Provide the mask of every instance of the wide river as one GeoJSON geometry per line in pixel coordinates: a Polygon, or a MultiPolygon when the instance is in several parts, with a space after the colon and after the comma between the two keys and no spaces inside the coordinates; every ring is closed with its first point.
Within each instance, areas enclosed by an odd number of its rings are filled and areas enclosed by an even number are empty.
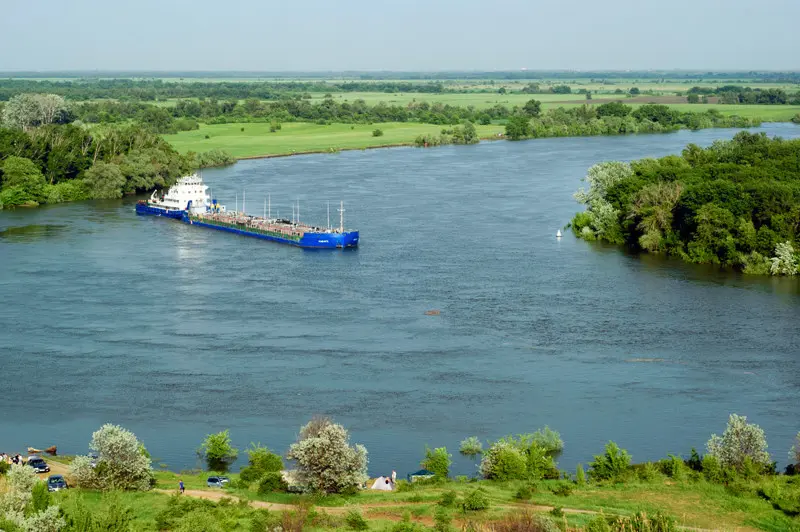
{"type": "MultiPolygon", "coordinates": [[[[195,450],[206,434],[228,428],[237,447],[259,441],[282,453],[313,414],[328,414],[351,429],[352,440],[368,446],[371,474],[416,470],[425,446],[445,446],[454,453],[456,473],[474,473],[474,463],[458,456],[458,441],[473,434],[486,441],[548,425],[560,431],[566,446],[559,464],[568,469],[588,461],[612,438],[642,461],[703,448],[711,433],[723,431],[729,413],[743,414],[766,429],[774,459],[785,465],[800,406],[800,281],[792,279],[754,278],[650,256],[632,256],[617,248],[554,236],[580,207],[571,199],[588,167],[597,162],[676,154],[689,142],[704,145],[733,135],[735,130],[708,130],[661,135],[554,139],[426,149],[405,148],[247,161],[203,173],[214,194],[232,208],[246,190],[247,211],[261,214],[266,194],[271,193],[273,214],[290,217],[292,200],[300,199],[302,220],[326,223],[326,201],[330,200],[333,223],[340,198],[345,201],[347,226],[361,230],[361,247],[355,251],[313,252],[134,214],[134,198],[0,212],[0,364],[0,452],[55,445],[64,453],[86,452],[92,432],[107,421],[133,429],[155,458],[175,470],[196,466],[195,450]]],[[[773,124],[760,128],[772,136],[800,137],[800,126],[773,124]]]]}

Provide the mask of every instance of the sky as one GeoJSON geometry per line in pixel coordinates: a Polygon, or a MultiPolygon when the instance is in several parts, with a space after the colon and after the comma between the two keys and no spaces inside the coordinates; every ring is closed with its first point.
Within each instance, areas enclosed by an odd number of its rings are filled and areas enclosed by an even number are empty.
{"type": "Polygon", "coordinates": [[[0,0],[0,71],[97,70],[326,71],[361,70],[428,71],[445,70],[641,70],[652,69],[727,70],[800,70],[799,0],[362,0],[0,0]]]}

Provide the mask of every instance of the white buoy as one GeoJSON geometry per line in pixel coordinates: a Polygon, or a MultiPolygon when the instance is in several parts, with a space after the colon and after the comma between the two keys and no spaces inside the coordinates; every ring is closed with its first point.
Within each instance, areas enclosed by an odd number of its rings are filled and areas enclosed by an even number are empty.
{"type": "Polygon", "coordinates": [[[560,230],[557,230],[556,236],[557,238],[561,238],[562,236],[562,234],[560,230]]]}

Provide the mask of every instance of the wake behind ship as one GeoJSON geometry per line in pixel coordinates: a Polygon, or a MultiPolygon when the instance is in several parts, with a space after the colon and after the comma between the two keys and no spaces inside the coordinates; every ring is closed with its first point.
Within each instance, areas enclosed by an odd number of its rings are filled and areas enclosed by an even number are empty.
{"type": "Polygon", "coordinates": [[[329,219],[328,227],[324,228],[299,222],[299,205],[297,220],[273,218],[267,214],[265,204],[265,216],[261,217],[250,215],[244,212],[229,211],[215,200],[211,200],[206,191],[207,187],[199,176],[193,175],[182,178],[164,195],[159,198],[155,192],[149,201],[138,201],[136,208],[137,214],[160,216],[179,219],[192,226],[203,227],[295,246],[303,248],[336,249],[354,248],[358,246],[359,231],[345,229],[343,201],[339,206],[340,224],[338,228],[331,228],[329,219]]]}

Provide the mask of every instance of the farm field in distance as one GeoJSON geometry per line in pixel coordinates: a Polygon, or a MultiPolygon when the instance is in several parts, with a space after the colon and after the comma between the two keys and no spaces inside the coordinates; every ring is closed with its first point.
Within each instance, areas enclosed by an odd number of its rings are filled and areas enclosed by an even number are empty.
{"type": "MultiPolygon", "coordinates": [[[[222,149],[238,158],[310,152],[329,151],[409,144],[413,143],[417,136],[427,134],[438,135],[445,126],[415,123],[340,124],[322,125],[303,122],[282,123],[282,129],[271,134],[269,123],[242,123],[203,125],[197,130],[163,136],[180,152],[201,152],[213,149],[222,149]],[[381,129],[384,135],[376,137],[371,133],[376,129],[381,129]]],[[[504,131],[504,125],[476,125],[477,133],[483,138],[495,137],[504,131]]]]}

